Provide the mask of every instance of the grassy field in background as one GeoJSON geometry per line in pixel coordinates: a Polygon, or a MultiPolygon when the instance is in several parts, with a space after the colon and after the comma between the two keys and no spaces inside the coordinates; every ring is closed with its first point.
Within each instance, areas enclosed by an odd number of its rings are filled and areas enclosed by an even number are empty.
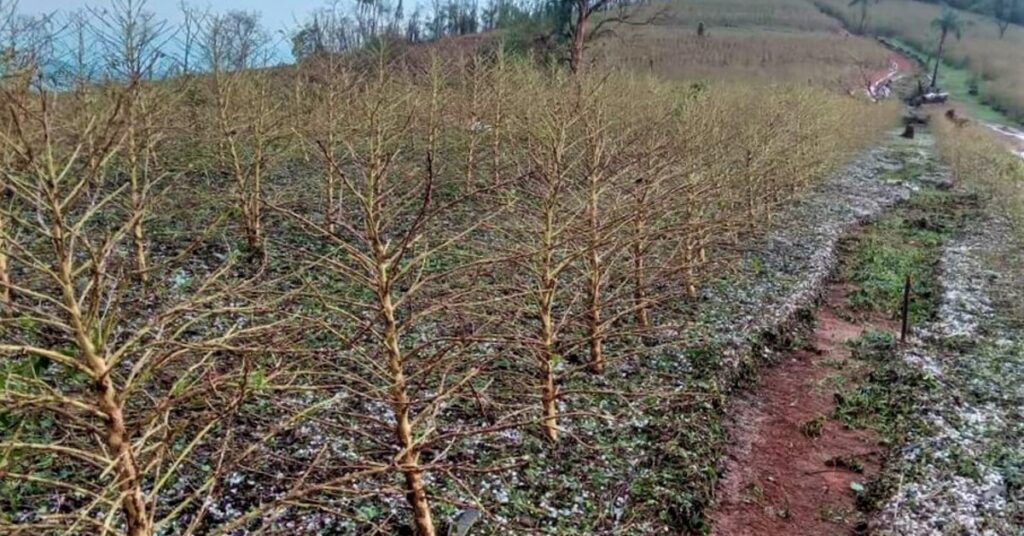
{"type": "MultiPolygon", "coordinates": [[[[941,70],[942,89],[948,92],[953,99],[965,107],[972,117],[982,121],[1004,124],[1009,124],[1014,121],[1004,113],[983,102],[979,95],[971,94],[971,83],[973,75],[969,70],[945,62],[941,70]]],[[[905,42],[894,38],[888,38],[886,43],[901,53],[913,59],[923,67],[930,61],[927,54],[905,42]]]]}
{"type": "Polygon", "coordinates": [[[594,53],[601,63],[626,69],[646,69],[665,78],[687,80],[723,80],[743,82],[790,82],[846,91],[864,87],[864,74],[887,67],[888,52],[872,40],[850,35],[844,30],[839,22],[821,12],[806,0],[766,0],[760,3],[741,0],[696,0],[648,6],[640,20],[658,13],[655,23],[642,26],[619,26],[595,43],[594,53]],[[697,30],[699,23],[705,23],[706,35],[699,38],[697,30]]]}
{"type": "MultiPolygon", "coordinates": [[[[957,40],[952,36],[947,40],[945,60],[963,73],[953,70],[940,71],[940,85],[956,93],[973,81],[978,85],[980,102],[991,106],[1017,122],[1024,121],[1024,27],[1014,25],[1009,28],[1004,38],[1000,40],[994,19],[972,13],[959,12],[965,24],[962,40],[957,40]]],[[[941,6],[909,0],[888,0],[871,6],[867,25],[870,33],[896,39],[929,56],[933,56],[938,40],[938,33],[930,24],[941,12],[941,6]]],[[[852,28],[859,24],[860,7],[850,7],[847,0],[813,0],[821,9],[839,18],[852,28]]]]}
{"type": "Polygon", "coordinates": [[[1024,238],[1024,161],[1008,151],[1000,144],[991,131],[979,125],[971,125],[965,128],[958,128],[948,121],[934,120],[940,154],[952,169],[955,178],[960,182],[985,194],[995,201],[1013,222],[1018,234],[1024,238]]]}

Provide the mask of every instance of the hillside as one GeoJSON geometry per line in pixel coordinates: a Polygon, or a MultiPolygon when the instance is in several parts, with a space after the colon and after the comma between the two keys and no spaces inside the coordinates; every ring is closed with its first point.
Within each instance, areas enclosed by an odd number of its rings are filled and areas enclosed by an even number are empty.
{"type": "Polygon", "coordinates": [[[726,80],[736,82],[785,82],[822,87],[837,91],[863,88],[865,75],[887,67],[889,53],[871,40],[848,35],[836,20],[824,15],[804,0],[773,0],[762,2],[735,0],[720,2],[700,0],[649,6],[638,19],[652,21],[651,25],[611,27],[611,33],[598,43],[594,54],[607,65],[650,71],[669,78],[693,81],[706,80],[726,80]],[[702,22],[706,30],[706,37],[697,36],[697,28],[702,22]]]}
{"type": "MultiPolygon", "coordinates": [[[[952,68],[946,83],[976,89],[981,102],[990,105],[1017,123],[1024,121],[1024,27],[1017,24],[1011,25],[1002,38],[994,19],[974,13],[959,11],[964,26],[961,39],[949,38],[944,57],[952,68]],[[963,69],[962,74],[954,69],[963,69]]],[[[931,24],[941,13],[941,6],[912,0],[894,0],[871,5],[867,26],[870,33],[896,39],[915,49],[931,61],[938,42],[938,33],[931,24]]],[[[842,20],[853,29],[859,23],[860,11],[840,0],[815,0],[818,6],[842,20]]]]}
{"type": "Polygon", "coordinates": [[[439,3],[428,16],[383,2],[316,11],[294,36],[301,62],[269,67],[270,35],[249,12],[199,12],[180,28],[128,0],[68,17],[35,18],[0,3],[0,8],[0,265],[0,534],[84,535],[699,535],[924,534],[950,526],[963,534],[1014,534],[1022,522],[1021,265],[1024,237],[1024,162],[998,146],[982,124],[943,116],[946,106],[921,109],[907,131],[903,104],[868,89],[917,74],[874,39],[853,35],[809,0],[682,0],[609,9],[600,3],[439,3]],[[168,42],[186,35],[195,38],[191,69],[168,42]],[[54,84],[44,66],[81,59],[54,84]]]}

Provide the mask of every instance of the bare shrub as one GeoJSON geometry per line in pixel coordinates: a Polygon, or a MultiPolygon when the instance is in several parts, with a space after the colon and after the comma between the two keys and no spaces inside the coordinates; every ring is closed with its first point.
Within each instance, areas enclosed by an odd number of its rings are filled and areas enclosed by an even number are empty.
{"type": "Polygon", "coordinates": [[[205,21],[202,43],[202,51],[210,71],[208,78],[211,100],[209,124],[215,125],[214,131],[208,133],[210,141],[214,144],[219,171],[234,181],[236,202],[235,207],[239,214],[246,243],[251,251],[263,255],[265,234],[263,219],[264,191],[268,175],[272,173],[287,136],[281,102],[276,99],[271,74],[266,70],[269,56],[269,39],[255,15],[242,12],[231,12],[225,15],[213,15],[205,21]]]}
{"type": "MultiPolygon", "coordinates": [[[[134,67],[122,73],[72,76],[69,92],[55,93],[28,77],[7,79],[0,137],[0,237],[7,262],[2,330],[0,471],[4,474],[0,528],[24,531],[214,534],[295,531],[343,530],[444,532],[442,517],[460,510],[507,530],[522,529],[485,499],[485,483],[524,467],[542,473],[559,467],[552,453],[588,449],[577,424],[609,423],[671,399],[675,411],[691,402],[654,373],[641,391],[622,374],[648,374],[642,363],[700,313],[702,287],[727,273],[748,240],[781,223],[777,214],[890,124],[891,109],[796,85],[685,84],[599,69],[573,76],[508,57],[500,47],[487,54],[443,60],[383,43],[357,54],[333,55],[310,40],[312,53],[298,67],[266,68],[265,38],[252,16],[196,16],[198,46],[210,72],[150,81],[135,45],[111,55],[134,67]],[[262,263],[240,263],[236,234],[219,223],[239,220],[248,250],[262,255],[262,263]]],[[[109,43],[146,43],[113,32],[109,43]]]]}
{"type": "Polygon", "coordinates": [[[3,170],[4,181],[14,198],[2,211],[9,224],[2,233],[19,274],[19,281],[5,285],[16,298],[0,326],[5,338],[0,350],[6,355],[3,418],[13,427],[2,443],[4,474],[30,498],[54,491],[67,503],[50,513],[20,520],[41,529],[78,527],[87,533],[121,529],[131,535],[150,534],[176,517],[184,507],[211,490],[209,482],[180,498],[176,509],[160,504],[162,488],[176,476],[198,445],[222,423],[245,392],[226,357],[244,351],[245,341],[262,335],[264,326],[250,322],[261,306],[240,304],[236,301],[246,290],[247,281],[231,281],[231,263],[175,283],[176,263],[160,266],[161,285],[147,291],[132,284],[134,269],[124,254],[138,219],[145,215],[131,205],[131,186],[119,181],[113,165],[124,146],[123,122],[129,104],[123,95],[113,100],[97,95],[84,121],[66,119],[61,97],[37,88],[32,97],[6,107],[18,128],[1,139],[6,150],[15,155],[16,164],[3,170]],[[187,424],[176,419],[182,408],[191,408],[187,424]],[[54,467],[49,471],[31,470],[41,464],[54,467]],[[73,128],[82,123],[89,125],[84,132],[73,128]]]}
{"type": "Polygon", "coordinates": [[[367,453],[369,463],[385,463],[401,477],[415,532],[423,536],[437,533],[424,474],[459,472],[464,464],[445,461],[441,454],[465,437],[510,426],[494,422],[482,428],[451,426],[444,415],[466,404],[489,356],[476,348],[487,326],[468,321],[466,310],[474,269],[490,262],[483,252],[465,248],[464,242],[502,212],[476,214],[467,206],[492,186],[478,187],[449,162],[460,162],[459,153],[470,148],[447,145],[449,136],[472,125],[447,123],[453,105],[438,62],[424,78],[405,79],[379,71],[362,78],[337,70],[314,91],[327,99],[338,83],[346,84],[344,116],[309,131],[305,141],[316,148],[325,163],[317,177],[324,188],[339,188],[339,217],[322,221],[285,207],[277,207],[302,229],[311,245],[293,246],[310,263],[309,274],[338,291],[310,291],[319,312],[310,317],[333,337],[325,346],[337,353],[336,372],[356,404],[350,411],[372,443],[385,448],[387,459],[367,453]],[[382,407],[387,409],[384,419],[367,411],[382,407]]]}

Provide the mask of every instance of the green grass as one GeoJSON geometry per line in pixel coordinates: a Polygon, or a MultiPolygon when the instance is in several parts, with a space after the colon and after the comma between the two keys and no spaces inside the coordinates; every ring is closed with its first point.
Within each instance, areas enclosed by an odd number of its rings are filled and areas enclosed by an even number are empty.
{"type": "MultiPolygon", "coordinates": [[[[900,315],[906,278],[911,277],[911,300],[909,311],[911,323],[916,324],[929,320],[934,316],[938,291],[936,285],[937,265],[943,243],[956,228],[961,217],[958,207],[961,202],[958,194],[927,188],[918,192],[904,207],[887,215],[871,226],[849,246],[851,251],[843,270],[845,278],[853,285],[848,298],[854,310],[865,313],[880,313],[894,319],[900,315]]],[[[904,168],[894,173],[899,176],[913,176],[921,172],[904,168]]]]}
{"type": "MultiPolygon", "coordinates": [[[[854,309],[865,312],[883,313],[895,318],[901,306],[904,278],[908,275],[912,276],[914,298],[909,312],[913,326],[933,320],[937,312],[940,289],[939,261],[946,241],[966,226],[976,214],[978,208],[975,198],[956,192],[926,187],[915,193],[910,200],[899,206],[845,245],[847,255],[841,273],[854,285],[848,297],[854,309]]],[[[927,425],[921,417],[921,408],[940,391],[939,381],[919,368],[909,366],[900,358],[896,335],[887,331],[868,331],[850,344],[854,361],[868,372],[862,381],[851,386],[837,385],[834,393],[835,407],[832,417],[846,426],[874,430],[889,449],[907,444],[911,437],[927,435],[927,425]]],[[[863,492],[857,494],[858,507],[868,511],[876,510],[892,495],[899,484],[899,474],[887,470],[879,477],[868,482],[863,492]]],[[[904,168],[893,172],[899,176],[915,176],[923,171],[904,168]]],[[[959,463],[956,470],[961,474],[971,474],[973,467],[971,463],[959,463]]]]}
{"type": "MultiPolygon", "coordinates": [[[[965,24],[961,38],[950,37],[945,43],[944,60],[960,69],[970,71],[971,75],[959,76],[960,80],[947,80],[940,74],[940,85],[952,87],[959,94],[968,86],[964,83],[973,76],[977,77],[981,104],[988,105],[1019,122],[1024,120],[1024,75],[1022,51],[1024,43],[1024,26],[1012,25],[1004,36],[1000,37],[993,18],[962,11],[958,13],[965,24]]],[[[939,40],[939,34],[931,23],[943,12],[939,2],[925,2],[910,0],[888,0],[871,3],[867,23],[868,34],[896,39],[916,51],[924,51],[917,56],[932,56],[939,40]]],[[[856,31],[860,24],[860,6],[850,6],[848,0],[811,0],[821,10],[844,22],[848,29],[856,31]]]]}
{"type": "MultiPolygon", "coordinates": [[[[985,80],[981,80],[967,69],[944,61],[939,72],[939,87],[950,94],[951,99],[963,105],[972,117],[981,121],[1005,124],[1016,123],[1004,113],[983,101],[985,80]],[[972,79],[981,88],[980,95],[971,95],[972,79]]],[[[885,42],[900,53],[913,59],[930,73],[934,65],[933,61],[927,54],[904,41],[889,37],[885,42]]]]}
{"type": "MultiPolygon", "coordinates": [[[[873,430],[878,433],[883,445],[891,449],[906,444],[909,438],[926,432],[926,424],[920,417],[924,400],[938,389],[935,380],[917,369],[909,367],[900,358],[895,336],[888,332],[869,330],[851,344],[854,359],[869,371],[861,382],[848,388],[837,389],[834,395],[835,407],[831,417],[848,427],[873,430]]],[[[887,471],[877,478],[870,479],[856,494],[858,509],[868,512],[876,511],[892,496],[899,482],[895,475],[887,471]]],[[[857,473],[863,470],[863,464],[857,458],[839,458],[826,461],[829,466],[844,467],[857,473]]]]}
{"type": "Polygon", "coordinates": [[[845,425],[856,428],[876,430],[887,445],[903,444],[911,430],[918,426],[916,400],[922,394],[934,389],[934,381],[919,372],[906,369],[896,357],[896,339],[889,332],[867,331],[862,337],[852,343],[854,358],[869,364],[872,368],[865,381],[854,388],[835,392],[836,407],[832,416],[845,425]]]}

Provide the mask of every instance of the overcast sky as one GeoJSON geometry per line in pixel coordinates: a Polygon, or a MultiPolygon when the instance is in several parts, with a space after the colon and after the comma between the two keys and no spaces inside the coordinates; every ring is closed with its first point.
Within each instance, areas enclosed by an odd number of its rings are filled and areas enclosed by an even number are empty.
{"type": "MultiPolygon", "coordinates": [[[[317,8],[327,6],[329,0],[186,0],[188,4],[201,8],[209,8],[217,13],[233,10],[255,11],[261,13],[261,22],[269,30],[273,32],[273,36],[278,45],[276,55],[280,61],[291,61],[290,47],[287,39],[279,32],[293,29],[310,12],[317,8]]],[[[110,0],[20,0],[18,3],[19,11],[26,14],[47,14],[56,12],[71,11],[88,6],[99,8],[110,6],[110,0]]],[[[181,18],[179,7],[181,0],[145,0],[145,9],[175,25],[181,18]]]]}
{"type": "MultiPolygon", "coordinates": [[[[234,10],[256,11],[261,13],[264,25],[273,31],[292,27],[309,12],[316,8],[327,5],[326,0],[194,0],[187,3],[200,7],[208,7],[219,12],[234,10]]],[[[19,5],[20,11],[27,13],[46,13],[73,10],[87,6],[104,7],[109,5],[109,0],[20,0],[19,5]]],[[[178,0],[149,0],[145,2],[146,10],[152,11],[160,17],[173,21],[179,20],[178,0]]]]}

